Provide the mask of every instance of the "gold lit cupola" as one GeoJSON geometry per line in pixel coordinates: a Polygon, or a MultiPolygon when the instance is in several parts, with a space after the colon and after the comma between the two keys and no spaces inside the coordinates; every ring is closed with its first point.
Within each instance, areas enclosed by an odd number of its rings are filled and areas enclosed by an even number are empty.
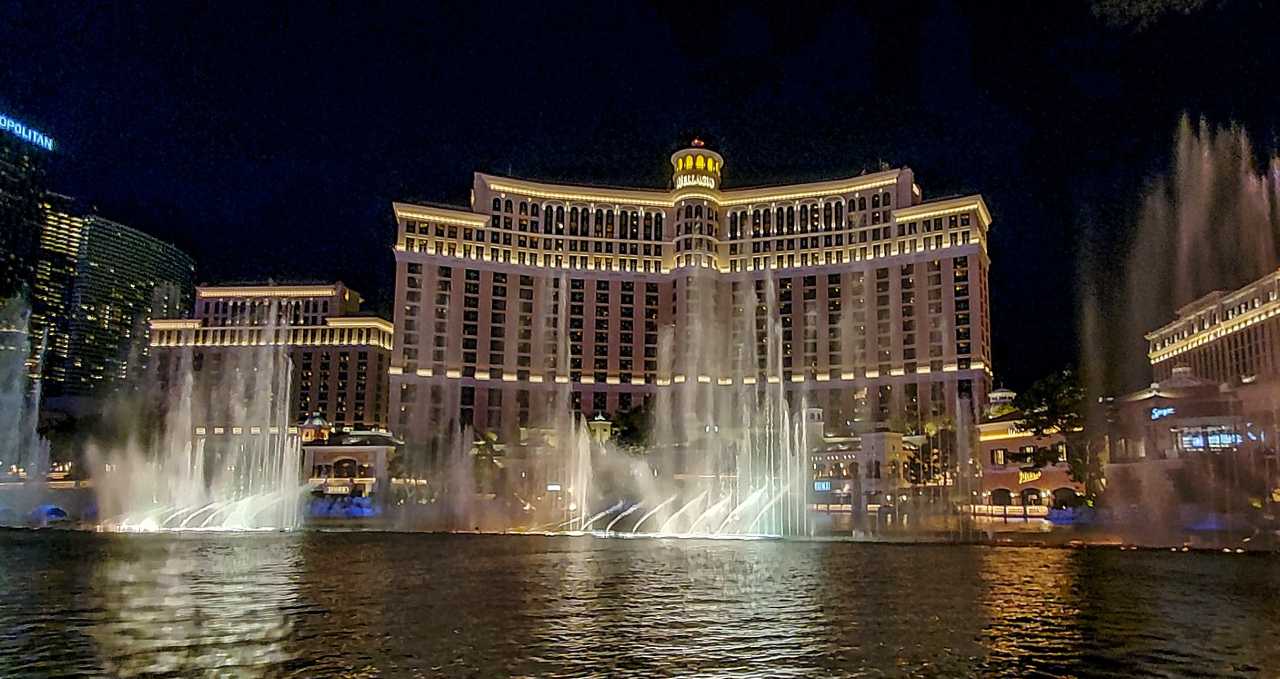
{"type": "Polygon", "coordinates": [[[671,157],[673,168],[673,185],[675,189],[699,188],[716,190],[720,188],[723,159],[719,154],[706,148],[703,140],[695,138],[689,147],[676,152],[671,157]]]}

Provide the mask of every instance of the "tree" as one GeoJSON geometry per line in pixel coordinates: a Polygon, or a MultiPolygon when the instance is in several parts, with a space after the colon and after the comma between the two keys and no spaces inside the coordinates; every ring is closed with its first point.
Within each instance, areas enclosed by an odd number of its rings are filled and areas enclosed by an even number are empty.
{"type": "MultiPolygon", "coordinates": [[[[1021,413],[1021,426],[1040,440],[1056,433],[1062,435],[1067,447],[1067,459],[1071,478],[1084,486],[1086,499],[1091,500],[1097,496],[1102,475],[1101,465],[1097,456],[1090,453],[1084,428],[1085,422],[1085,392],[1074,370],[1065,368],[1042,378],[1015,398],[1015,406],[1021,413]]],[[[1040,462],[1042,456],[1038,455],[1036,461],[1040,462]]]]}
{"type": "Polygon", "coordinates": [[[646,398],[638,405],[616,414],[613,424],[613,439],[620,448],[627,449],[637,449],[646,447],[649,443],[649,436],[652,423],[653,398],[646,398]]]}
{"type": "Polygon", "coordinates": [[[988,417],[993,418],[997,418],[1007,414],[1016,411],[1016,407],[1010,403],[1000,403],[1000,404],[993,406],[988,413],[988,417]]]}

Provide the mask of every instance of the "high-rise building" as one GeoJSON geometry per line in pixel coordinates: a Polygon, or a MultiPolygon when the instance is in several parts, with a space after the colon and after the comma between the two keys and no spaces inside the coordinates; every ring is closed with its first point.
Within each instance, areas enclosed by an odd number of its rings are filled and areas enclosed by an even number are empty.
{"type": "Polygon", "coordinates": [[[392,429],[411,445],[423,443],[443,424],[463,422],[504,436],[546,417],[557,392],[571,389],[570,407],[586,415],[608,415],[637,406],[650,396],[689,382],[727,388],[771,382],[825,410],[828,428],[865,431],[883,428],[911,432],[984,402],[991,374],[987,233],[992,219],[981,196],[970,195],[925,202],[909,168],[819,182],[752,188],[722,188],[723,157],[697,143],[672,155],[672,183],[666,190],[563,185],[475,173],[469,208],[397,203],[395,345],[391,368],[392,429]]]}
{"type": "Polygon", "coordinates": [[[87,218],[87,233],[73,291],[74,309],[70,316],[70,345],[64,390],[75,393],[88,393],[103,385],[141,374],[148,352],[148,323],[152,317],[170,317],[189,307],[194,280],[194,261],[180,249],[133,228],[98,216],[87,218]]]}
{"type": "Polygon", "coordinates": [[[1186,367],[1194,376],[1221,384],[1237,384],[1243,381],[1280,379],[1280,269],[1233,291],[1214,291],[1179,308],[1177,319],[1145,336],[1149,344],[1148,356],[1157,382],[1172,378],[1177,367],[1186,367]]]}
{"type": "Polygon", "coordinates": [[[40,231],[40,202],[43,190],[43,157],[52,148],[33,142],[23,127],[0,113],[0,299],[8,298],[20,292],[29,291],[32,284],[40,231]]]}
{"type": "Polygon", "coordinates": [[[86,228],[86,216],[75,199],[60,194],[46,193],[41,202],[42,221],[38,256],[35,261],[35,277],[31,292],[31,325],[35,328],[36,352],[43,350],[40,360],[44,379],[52,384],[59,385],[66,383],[70,351],[70,316],[75,307],[74,290],[86,228]]]}
{"type": "Polygon", "coordinates": [[[147,325],[152,317],[173,317],[189,307],[193,289],[194,261],[178,248],[135,229],[88,212],[67,197],[49,193],[41,202],[42,223],[32,297],[31,337],[34,351],[44,347],[41,363],[45,394],[54,397],[89,397],[108,390],[141,373],[148,353],[147,325]]]}
{"type": "MultiPolygon", "coordinates": [[[[393,327],[386,320],[360,313],[361,296],[340,282],[329,284],[199,286],[192,319],[158,319],[151,322],[151,345],[163,363],[175,366],[181,352],[188,352],[191,369],[196,375],[197,387],[206,390],[226,387],[228,371],[259,369],[253,362],[261,358],[245,354],[276,346],[291,359],[289,422],[298,423],[317,413],[338,432],[360,430],[387,431],[388,381],[393,327]]],[[[230,429],[243,423],[222,420],[194,423],[207,430],[230,429]]],[[[222,417],[221,411],[213,410],[211,417],[222,417]]]]}

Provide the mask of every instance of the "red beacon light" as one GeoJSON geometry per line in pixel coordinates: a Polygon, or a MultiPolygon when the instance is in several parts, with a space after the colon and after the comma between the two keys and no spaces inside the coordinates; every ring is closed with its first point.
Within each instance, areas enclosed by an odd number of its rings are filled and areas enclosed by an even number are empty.
{"type": "Polygon", "coordinates": [[[698,138],[694,138],[691,143],[691,147],[700,148],[705,147],[705,142],[698,138]]]}

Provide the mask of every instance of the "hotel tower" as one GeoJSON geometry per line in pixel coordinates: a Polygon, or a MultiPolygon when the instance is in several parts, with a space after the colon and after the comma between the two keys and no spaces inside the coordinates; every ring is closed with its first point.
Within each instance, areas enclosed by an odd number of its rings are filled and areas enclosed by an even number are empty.
{"type": "Polygon", "coordinates": [[[956,417],[960,404],[983,403],[991,377],[987,234],[992,219],[980,195],[925,201],[909,167],[819,182],[761,187],[724,187],[725,159],[696,140],[670,157],[672,180],[667,188],[612,188],[548,183],[475,173],[469,208],[396,203],[396,296],[390,427],[411,445],[423,443],[443,427],[467,424],[510,441],[523,427],[544,425],[562,403],[588,417],[608,416],[640,405],[644,399],[691,393],[683,384],[707,390],[774,387],[824,410],[827,429],[918,431],[926,424],[956,417]]]}

